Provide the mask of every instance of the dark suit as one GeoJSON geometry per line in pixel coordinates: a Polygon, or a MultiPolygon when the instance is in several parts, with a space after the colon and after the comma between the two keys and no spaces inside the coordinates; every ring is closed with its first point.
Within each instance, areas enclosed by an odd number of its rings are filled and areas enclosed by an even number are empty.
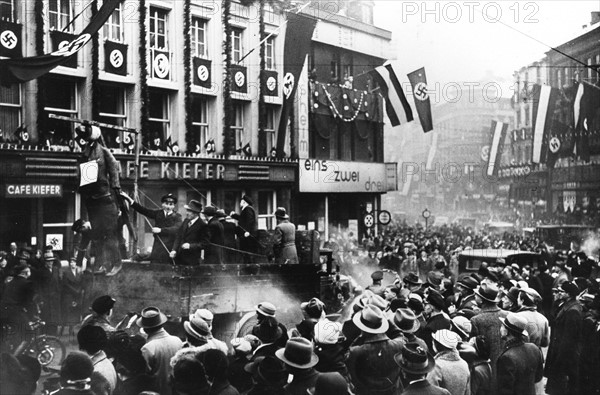
{"type": "Polygon", "coordinates": [[[223,259],[224,263],[228,264],[232,264],[237,263],[237,252],[234,250],[237,249],[236,230],[236,224],[232,222],[228,221],[224,218],[218,219],[222,223],[224,231],[224,245],[229,249],[224,249],[223,254],[223,259]]]}
{"type": "Polygon", "coordinates": [[[150,257],[151,263],[171,263],[169,253],[172,249],[178,231],[182,223],[182,218],[180,214],[176,212],[172,212],[170,215],[166,216],[163,209],[151,210],[142,206],[138,203],[134,202],[131,207],[143,215],[155,221],[155,227],[161,228],[161,232],[158,234],[154,234],[154,241],[150,257]],[[160,243],[159,238],[165,244],[166,248],[160,243]]]}
{"type": "Polygon", "coordinates": [[[519,339],[513,339],[508,341],[504,350],[500,355],[497,362],[497,386],[499,395],[536,395],[535,383],[541,380],[543,375],[543,356],[541,350],[535,345],[531,343],[525,343],[519,339]]]}
{"type": "Polygon", "coordinates": [[[547,389],[547,393],[552,394],[578,394],[578,379],[579,373],[578,365],[582,344],[582,337],[581,339],[583,317],[582,306],[577,300],[572,299],[565,302],[560,308],[551,329],[551,339],[547,354],[546,364],[544,374],[548,378],[547,389]]]}
{"type": "Polygon", "coordinates": [[[180,227],[173,245],[173,249],[177,254],[175,259],[177,264],[182,265],[197,265],[200,263],[201,255],[201,251],[207,247],[209,239],[208,226],[202,219],[198,217],[191,227],[187,224],[191,221],[187,218],[180,227]],[[190,243],[190,247],[188,250],[180,248],[183,243],[190,243]]]}
{"type": "MultiPolygon", "coordinates": [[[[237,233],[239,241],[239,248],[243,251],[253,253],[257,253],[257,246],[256,239],[258,227],[257,213],[252,206],[248,205],[242,210],[240,214],[235,213],[231,216],[238,221],[237,233]],[[251,236],[247,237],[244,236],[245,232],[249,232],[251,236]]],[[[253,256],[244,253],[244,263],[252,263],[253,256]]]]}
{"type": "Polygon", "coordinates": [[[224,245],[224,229],[223,224],[219,221],[217,217],[213,217],[209,220],[208,225],[209,240],[210,244],[205,251],[205,263],[210,264],[216,264],[218,265],[223,264],[223,248],[218,247],[224,245]]]}
{"type": "Polygon", "coordinates": [[[435,386],[430,383],[425,379],[414,382],[406,387],[406,389],[400,395],[450,395],[449,391],[443,388],[435,386]]]}

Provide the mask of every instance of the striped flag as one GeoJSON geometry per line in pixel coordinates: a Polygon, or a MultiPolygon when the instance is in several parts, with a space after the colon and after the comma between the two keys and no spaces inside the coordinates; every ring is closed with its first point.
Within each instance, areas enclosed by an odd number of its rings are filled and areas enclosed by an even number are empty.
{"type": "Polygon", "coordinates": [[[385,65],[377,67],[369,73],[378,83],[381,89],[383,95],[386,101],[386,110],[392,126],[397,126],[402,123],[414,121],[413,114],[400,82],[399,75],[398,66],[395,62],[391,62],[385,65]]]}
{"type": "Polygon", "coordinates": [[[489,152],[487,170],[487,176],[491,177],[495,175],[499,166],[501,156],[505,138],[508,127],[508,124],[492,120],[491,129],[492,139],[489,152]]]}
{"type": "Polygon", "coordinates": [[[533,86],[532,102],[533,100],[533,107],[532,128],[533,132],[532,155],[532,163],[541,163],[543,150],[542,147],[545,143],[544,139],[549,135],[549,131],[552,125],[552,119],[557,97],[557,90],[547,85],[539,85],[537,84],[533,86]]]}

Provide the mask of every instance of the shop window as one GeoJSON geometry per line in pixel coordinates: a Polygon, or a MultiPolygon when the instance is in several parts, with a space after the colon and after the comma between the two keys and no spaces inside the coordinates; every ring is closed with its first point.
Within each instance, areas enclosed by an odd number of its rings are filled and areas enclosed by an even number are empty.
{"type": "Polygon", "coordinates": [[[164,50],[168,50],[168,11],[150,6],[150,15],[149,38],[149,46],[154,49],[164,50]]]}
{"type": "Polygon", "coordinates": [[[115,42],[124,42],[123,33],[123,15],[122,4],[119,4],[108,19],[103,28],[103,36],[105,40],[109,40],[115,42]]]}
{"type": "Polygon", "coordinates": [[[272,149],[276,146],[275,137],[275,106],[266,106],[266,116],[265,135],[266,143],[267,155],[269,155],[272,149]]]}
{"type": "Polygon", "coordinates": [[[232,63],[238,63],[241,59],[243,55],[243,30],[234,28],[231,33],[232,51],[232,63]]]}
{"type": "Polygon", "coordinates": [[[207,21],[203,19],[194,17],[192,18],[191,31],[191,48],[192,56],[205,58],[208,56],[207,51],[207,21]]]}
{"type": "MultiPolygon", "coordinates": [[[[125,89],[116,85],[100,84],[98,88],[100,100],[99,101],[100,122],[118,126],[125,126],[126,118],[125,95],[125,89]]],[[[102,130],[103,136],[108,147],[113,148],[122,148],[120,143],[117,138],[122,135],[123,132],[113,129],[103,128],[102,130]]]]}
{"type": "Polygon", "coordinates": [[[20,127],[21,117],[21,93],[19,84],[13,84],[8,87],[0,85],[0,141],[5,140],[12,141],[16,139],[15,132],[20,127]]]}
{"type": "Polygon", "coordinates": [[[271,37],[266,40],[265,45],[265,68],[268,70],[275,70],[276,68],[275,57],[275,37],[271,37]]]}
{"type": "MultiPolygon", "coordinates": [[[[44,110],[46,114],[54,114],[73,118],[77,118],[78,112],[78,108],[77,85],[75,81],[65,79],[48,77],[43,81],[45,94],[44,105],[44,110]]],[[[74,123],[48,118],[46,125],[47,129],[41,133],[47,132],[52,144],[59,145],[68,145],[71,141],[74,135],[74,123]]]]}
{"type": "Polygon", "coordinates": [[[150,129],[149,134],[150,140],[148,149],[164,149],[163,144],[169,135],[170,127],[170,99],[169,94],[160,90],[152,89],[150,90],[149,113],[149,119],[150,129]]]}
{"type": "Polygon", "coordinates": [[[256,204],[258,219],[259,229],[273,229],[275,225],[275,219],[273,214],[275,210],[276,195],[275,191],[258,191],[258,201],[256,204]]]}
{"type": "Polygon", "coordinates": [[[63,31],[70,33],[74,32],[74,24],[70,24],[73,18],[74,13],[73,10],[73,6],[70,0],[49,0],[48,5],[48,14],[50,30],[54,30],[63,31]]]}
{"type": "MultiPolygon", "coordinates": [[[[192,122],[193,130],[196,136],[196,140],[202,151],[208,139],[209,126],[208,123],[208,102],[205,96],[193,95],[192,100],[192,122]]],[[[188,150],[193,150],[195,147],[188,147],[188,150]]]]}
{"type": "Polygon", "coordinates": [[[240,147],[245,144],[244,137],[244,104],[238,101],[234,101],[233,108],[233,124],[231,128],[234,131],[236,147],[240,147]]]}

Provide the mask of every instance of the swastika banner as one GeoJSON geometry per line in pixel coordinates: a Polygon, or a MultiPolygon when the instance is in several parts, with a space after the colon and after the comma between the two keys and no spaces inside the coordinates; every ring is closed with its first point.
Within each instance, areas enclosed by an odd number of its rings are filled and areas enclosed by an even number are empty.
{"type": "Polygon", "coordinates": [[[413,95],[418,115],[424,132],[428,132],[433,130],[432,118],[430,101],[428,93],[427,81],[424,67],[407,74],[413,90],[413,95]]]}
{"type": "Polygon", "coordinates": [[[111,41],[106,41],[104,45],[105,61],[104,66],[104,70],[109,73],[120,75],[127,75],[127,48],[128,48],[126,44],[118,43],[111,41]]]}
{"type": "Polygon", "coordinates": [[[0,21],[0,56],[14,58],[18,58],[22,57],[22,25],[6,21],[0,21]]]}

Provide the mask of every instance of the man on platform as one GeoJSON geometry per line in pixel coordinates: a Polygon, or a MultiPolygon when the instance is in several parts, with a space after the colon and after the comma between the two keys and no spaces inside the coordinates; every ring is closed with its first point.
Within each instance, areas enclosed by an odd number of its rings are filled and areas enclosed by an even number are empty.
{"type": "Polygon", "coordinates": [[[155,224],[152,228],[152,232],[154,236],[154,241],[150,258],[151,263],[170,263],[171,261],[169,254],[172,249],[177,233],[182,223],[182,217],[175,209],[177,202],[177,197],[170,193],[162,196],[161,201],[162,208],[154,210],[146,208],[122,191],[121,195],[124,199],[128,200],[132,208],[143,215],[147,217],[155,220],[155,224]]]}
{"type": "Polygon", "coordinates": [[[253,207],[253,201],[248,195],[243,195],[240,202],[241,212],[238,214],[232,211],[230,214],[231,218],[238,220],[238,226],[237,233],[239,241],[239,246],[241,250],[250,253],[248,254],[244,254],[244,263],[253,263],[253,256],[249,254],[255,254],[257,251],[257,245],[256,240],[258,225],[257,214],[253,207]]]}
{"type": "Polygon", "coordinates": [[[178,231],[170,256],[176,260],[176,264],[185,265],[199,265],[202,251],[208,246],[209,240],[208,226],[199,215],[202,210],[202,204],[195,200],[190,200],[189,204],[184,206],[186,210],[186,218],[178,231]]]}
{"type": "Polygon", "coordinates": [[[206,206],[202,212],[205,216],[208,222],[209,244],[205,250],[205,263],[219,265],[223,264],[223,250],[222,246],[224,245],[224,228],[217,215],[217,209],[213,206],[206,206]]]}

